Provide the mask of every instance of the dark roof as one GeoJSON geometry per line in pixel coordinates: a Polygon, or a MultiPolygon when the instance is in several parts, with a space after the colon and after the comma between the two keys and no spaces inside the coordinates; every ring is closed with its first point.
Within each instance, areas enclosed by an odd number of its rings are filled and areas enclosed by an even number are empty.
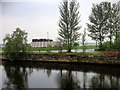
{"type": "Polygon", "coordinates": [[[43,41],[51,41],[52,42],[54,40],[50,39],[32,39],[32,42],[36,42],[40,41],[38,42],[43,41]]]}

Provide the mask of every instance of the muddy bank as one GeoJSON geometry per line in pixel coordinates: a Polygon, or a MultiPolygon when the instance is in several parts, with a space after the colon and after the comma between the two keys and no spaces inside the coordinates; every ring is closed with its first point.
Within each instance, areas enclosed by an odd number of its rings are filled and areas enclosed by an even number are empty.
{"type": "MultiPolygon", "coordinates": [[[[115,55],[111,56],[103,55],[102,56],[92,55],[76,54],[66,54],[68,55],[64,54],[29,54],[25,55],[25,58],[19,61],[33,61],[31,62],[37,61],[41,62],[54,63],[62,63],[77,64],[97,64],[112,65],[120,65],[120,55],[114,56],[115,55]]],[[[6,60],[4,59],[6,58],[2,57],[3,60],[6,60]]]]}
{"type": "Polygon", "coordinates": [[[29,60],[120,60],[120,55],[98,55],[100,56],[96,55],[92,55],[90,54],[88,55],[84,54],[80,54],[76,53],[78,54],[27,54],[25,57],[25,61],[26,59],[29,60]]]}

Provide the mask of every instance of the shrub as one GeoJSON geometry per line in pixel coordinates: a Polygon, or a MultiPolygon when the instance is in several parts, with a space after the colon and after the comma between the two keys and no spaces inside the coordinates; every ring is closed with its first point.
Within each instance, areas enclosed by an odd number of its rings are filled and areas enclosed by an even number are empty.
{"type": "Polygon", "coordinates": [[[119,33],[118,37],[114,44],[115,49],[120,50],[120,33],[119,33]]]}
{"type": "Polygon", "coordinates": [[[106,43],[105,41],[100,49],[101,50],[113,50],[114,48],[114,43],[112,41],[112,46],[110,48],[110,41],[106,41],[106,43]]]}
{"type": "Polygon", "coordinates": [[[14,60],[20,59],[26,54],[27,48],[27,34],[24,30],[23,32],[20,28],[17,28],[16,31],[12,32],[14,33],[10,35],[11,34],[7,34],[3,40],[4,42],[5,47],[4,48],[4,54],[7,59],[14,60]]]}

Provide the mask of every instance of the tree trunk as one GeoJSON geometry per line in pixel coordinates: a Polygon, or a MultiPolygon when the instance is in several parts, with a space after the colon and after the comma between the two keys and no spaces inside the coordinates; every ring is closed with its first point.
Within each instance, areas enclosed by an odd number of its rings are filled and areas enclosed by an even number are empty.
{"type": "Polygon", "coordinates": [[[112,37],[110,35],[110,49],[112,45],[112,37]]]}
{"type": "Polygon", "coordinates": [[[71,52],[71,48],[70,50],[69,48],[67,52],[71,52]]]}
{"type": "Polygon", "coordinates": [[[112,46],[112,31],[110,31],[110,39],[109,37],[110,41],[110,49],[112,46]]]}
{"type": "Polygon", "coordinates": [[[99,47],[101,50],[102,46],[102,39],[100,37],[100,43],[99,47]]]}
{"type": "Polygon", "coordinates": [[[96,49],[97,47],[97,39],[96,41],[96,49]]]}
{"type": "Polygon", "coordinates": [[[115,41],[117,41],[118,35],[116,30],[115,41]]]}
{"type": "Polygon", "coordinates": [[[99,48],[100,50],[102,47],[102,36],[100,31],[99,34],[100,32],[99,39],[99,43],[100,41],[99,48]]]}

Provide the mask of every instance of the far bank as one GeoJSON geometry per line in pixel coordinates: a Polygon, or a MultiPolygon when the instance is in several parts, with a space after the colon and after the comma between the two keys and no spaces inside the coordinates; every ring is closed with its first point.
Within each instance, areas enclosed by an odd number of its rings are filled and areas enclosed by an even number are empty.
{"type": "MultiPolygon", "coordinates": [[[[120,65],[120,51],[104,51],[101,53],[102,52],[92,53],[32,53],[26,54],[24,58],[18,61],[22,61],[20,62],[24,61],[37,62],[55,63],[60,63],[75,64],[93,64],[108,65],[120,65]]],[[[4,58],[3,54],[0,54],[0,57],[1,59],[6,61],[8,59],[4,58]]],[[[14,60],[17,61],[19,60],[14,60]]]]}

